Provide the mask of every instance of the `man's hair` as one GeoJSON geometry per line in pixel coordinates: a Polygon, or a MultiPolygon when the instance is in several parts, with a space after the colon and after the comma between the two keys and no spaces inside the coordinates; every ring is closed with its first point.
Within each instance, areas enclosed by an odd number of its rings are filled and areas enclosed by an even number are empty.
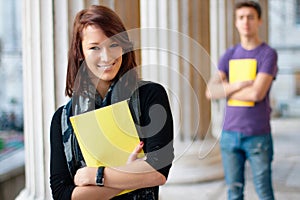
{"type": "Polygon", "coordinates": [[[262,14],[262,12],[260,4],[258,2],[249,0],[250,1],[244,1],[236,3],[235,8],[235,10],[239,9],[243,7],[247,7],[254,8],[256,11],[258,15],[259,20],[260,19],[262,14]]]}

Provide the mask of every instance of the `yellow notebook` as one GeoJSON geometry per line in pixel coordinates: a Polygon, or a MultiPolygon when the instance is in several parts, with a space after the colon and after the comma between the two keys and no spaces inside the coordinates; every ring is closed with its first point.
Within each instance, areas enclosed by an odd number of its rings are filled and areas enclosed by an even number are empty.
{"type": "MultiPolygon", "coordinates": [[[[254,80],[256,77],[257,62],[256,59],[233,59],[229,61],[229,83],[232,83],[241,81],[254,80]]],[[[247,101],[238,101],[240,100],[229,99],[227,103],[229,107],[230,106],[234,106],[251,107],[255,105],[255,102],[247,101]]]]}
{"type": "MultiPolygon", "coordinates": [[[[88,167],[109,166],[113,167],[125,165],[129,156],[134,149],[140,142],[136,128],[129,109],[128,102],[125,100],[99,109],[71,117],[70,120],[86,163],[88,167]]],[[[121,194],[129,192],[129,189],[120,193],[121,194]]],[[[145,156],[143,152],[139,157],[145,156]]]]}

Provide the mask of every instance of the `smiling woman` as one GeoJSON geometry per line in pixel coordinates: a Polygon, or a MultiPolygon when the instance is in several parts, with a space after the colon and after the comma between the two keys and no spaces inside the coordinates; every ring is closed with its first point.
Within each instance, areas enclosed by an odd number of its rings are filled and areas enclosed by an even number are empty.
{"type": "MultiPolygon", "coordinates": [[[[135,69],[136,65],[135,56],[128,34],[120,18],[109,8],[102,6],[92,6],[79,12],[76,16],[73,29],[73,36],[69,53],[66,89],[64,93],[72,99],[65,105],[59,108],[55,113],[52,119],[50,134],[51,149],[50,168],[50,181],[53,199],[114,199],[131,200],[135,199],[152,200],[158,199],[158,187],[166,182],[174,156],[173,149],[173,119],[167,94],[164,88],[159,84],[140,80],[135,69]],[[120,166],[99,166],[95,167],[87,166],[70,122],[70,117],[119,102],[128,99],[130,111],[136,125],[140,142],[133,147],[126,163],[120,166]],[[142,158],[136,157],[142,150],[147,155],[142,158]]],[[[103,152],[110,157],[115,156],[103,146],[99,146],[99,151],[103,152]]],[[[108,134],[112,135],[115,133],[111,130],[108,134]]]]}

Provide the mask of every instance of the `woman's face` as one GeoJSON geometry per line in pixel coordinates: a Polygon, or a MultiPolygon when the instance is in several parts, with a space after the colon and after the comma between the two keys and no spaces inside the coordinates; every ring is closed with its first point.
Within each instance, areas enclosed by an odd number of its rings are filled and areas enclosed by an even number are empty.
{"type": "Polygon", "coordinates": [[[121,66],[122,60],[122,47],[116,42],[107,37],[102,30],[103,29],[93,26],[87,26],[83,31],[82,47],[85,60],[88,67],[94,75],[102,81],[109,82],[109,83],[114,79],[118,72],[121,66]]]}

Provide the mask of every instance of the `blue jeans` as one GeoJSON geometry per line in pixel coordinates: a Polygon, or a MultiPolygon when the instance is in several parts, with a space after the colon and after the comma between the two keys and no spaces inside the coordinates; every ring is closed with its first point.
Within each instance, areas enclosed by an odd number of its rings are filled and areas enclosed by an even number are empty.
{"type": "Polygon", "coordinates": [[[249,161],[253,177],[255,188],[260,200],[274,200],[274,197],[272,185],[271,170],[271,165],[273,158],[273,146],[271,134],[260,135],[256,136],[246,136],[241,133],[237,132],[227,131],[223,131],[220,142],[222,156],[222,160],[224,169],[225,176],[225,180],[228,187],[228,200],[242,200],[244,197],[243,193],[244,189],[245,179],[244,177],[245,163],[247,159],[249,161]]]}

